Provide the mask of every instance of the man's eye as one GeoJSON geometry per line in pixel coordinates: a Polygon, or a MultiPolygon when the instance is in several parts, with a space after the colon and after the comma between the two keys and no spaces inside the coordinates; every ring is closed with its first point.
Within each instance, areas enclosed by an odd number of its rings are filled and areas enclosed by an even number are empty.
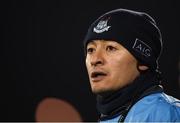
{"type": "Polygon", "coordinates": [[[115,47],[111,46],[107,46],[106,49],[108,51],[113,51],[117,50],[115,47]]]}
{"type": "Polygon", "coordinates": [[[87,51],[88,54],[93,53],[93,51],[96,49],[92,48],[88,48],[87,51]]]}

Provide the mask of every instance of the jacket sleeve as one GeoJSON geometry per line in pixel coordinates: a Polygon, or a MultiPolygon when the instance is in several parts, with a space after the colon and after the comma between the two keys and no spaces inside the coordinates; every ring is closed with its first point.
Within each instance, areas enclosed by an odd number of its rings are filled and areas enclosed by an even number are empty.
{"type": "Polygon", "coordinates": [[[125,122],[180,122],[180,103],[178,100],[177,104],[167,101],[164,97],[155,95],[154,96],[150,96],[141,100],[136,104],[132,107],[128,113],[128,114],[125,119],[125,122]]]}
{"type": "Polygon", "coordinates": [[[151,111],[153,111],[149,113],[150,117],[149,115],[150,119],[148,120],[159,122],[180,122],[180,107],[174,106],[176,105],[169,104],[165,102],[161,102],[163,103],[160,103],[153,107],[151,111]]]}

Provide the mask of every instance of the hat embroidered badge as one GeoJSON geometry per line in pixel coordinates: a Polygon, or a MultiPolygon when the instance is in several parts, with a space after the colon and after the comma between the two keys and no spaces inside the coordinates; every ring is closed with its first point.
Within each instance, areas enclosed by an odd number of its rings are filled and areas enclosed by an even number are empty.
{"type": "Polygon", "coordinates": [[[96,27],[94,27],[93,31],[97,33],[101,33],[105,31],[108,31],[111,26],[108,26],[107,24],[108,22],[108,18],[107,20],[103,20],[99,21],[99,22],[96,27]]]}

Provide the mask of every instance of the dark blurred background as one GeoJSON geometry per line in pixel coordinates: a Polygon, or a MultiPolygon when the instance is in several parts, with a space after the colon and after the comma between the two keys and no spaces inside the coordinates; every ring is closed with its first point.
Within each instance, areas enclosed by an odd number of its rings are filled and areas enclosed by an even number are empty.
{"type": "Polygon", "coordinates": [[[163,85],[166,93],[180,99],[179,69],[178,66],[180,58],[179,50],[180,48],[180,10],[178,0],[133,0],[100,1],[96,0],[83,1],[55,0],[57,1],[49,0],[34,1],[28,0],[13,0],[9,1],[1,1],[1,28],[3,33],[1,41],[2,45],[1,66],[1,76],[0,81],[1,83],[0,114],[1,112],[0,121],[35,121],[35,113],[39,102],[48,97],[52,97],[64,100],[68,102],[75,107],[82,117],[83,121],[97,121],[96,102],[95,97],[91,92],[87,76],[84,59],[83,45],[82,42],[89,25],[98,17],[102,14],[112,9],[121,8],[147,12],[155,19],[162,33],[164,44],[164,50],[160,60],[160,68],[164,77],[164,81],[163,85]]]}

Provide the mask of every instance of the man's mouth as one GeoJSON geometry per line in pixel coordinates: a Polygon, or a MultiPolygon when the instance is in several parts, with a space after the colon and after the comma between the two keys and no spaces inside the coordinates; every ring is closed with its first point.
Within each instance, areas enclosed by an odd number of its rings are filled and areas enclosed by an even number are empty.
{"type": "Polygon", "coordinates": [[[97,82],[103,80],[101,79],[105,79],[103,78],[107,76],[107,73],[100,71],[94,71],[96,72],[92,72],[91,75],[91,79],[93,82],[97,82]]]}

